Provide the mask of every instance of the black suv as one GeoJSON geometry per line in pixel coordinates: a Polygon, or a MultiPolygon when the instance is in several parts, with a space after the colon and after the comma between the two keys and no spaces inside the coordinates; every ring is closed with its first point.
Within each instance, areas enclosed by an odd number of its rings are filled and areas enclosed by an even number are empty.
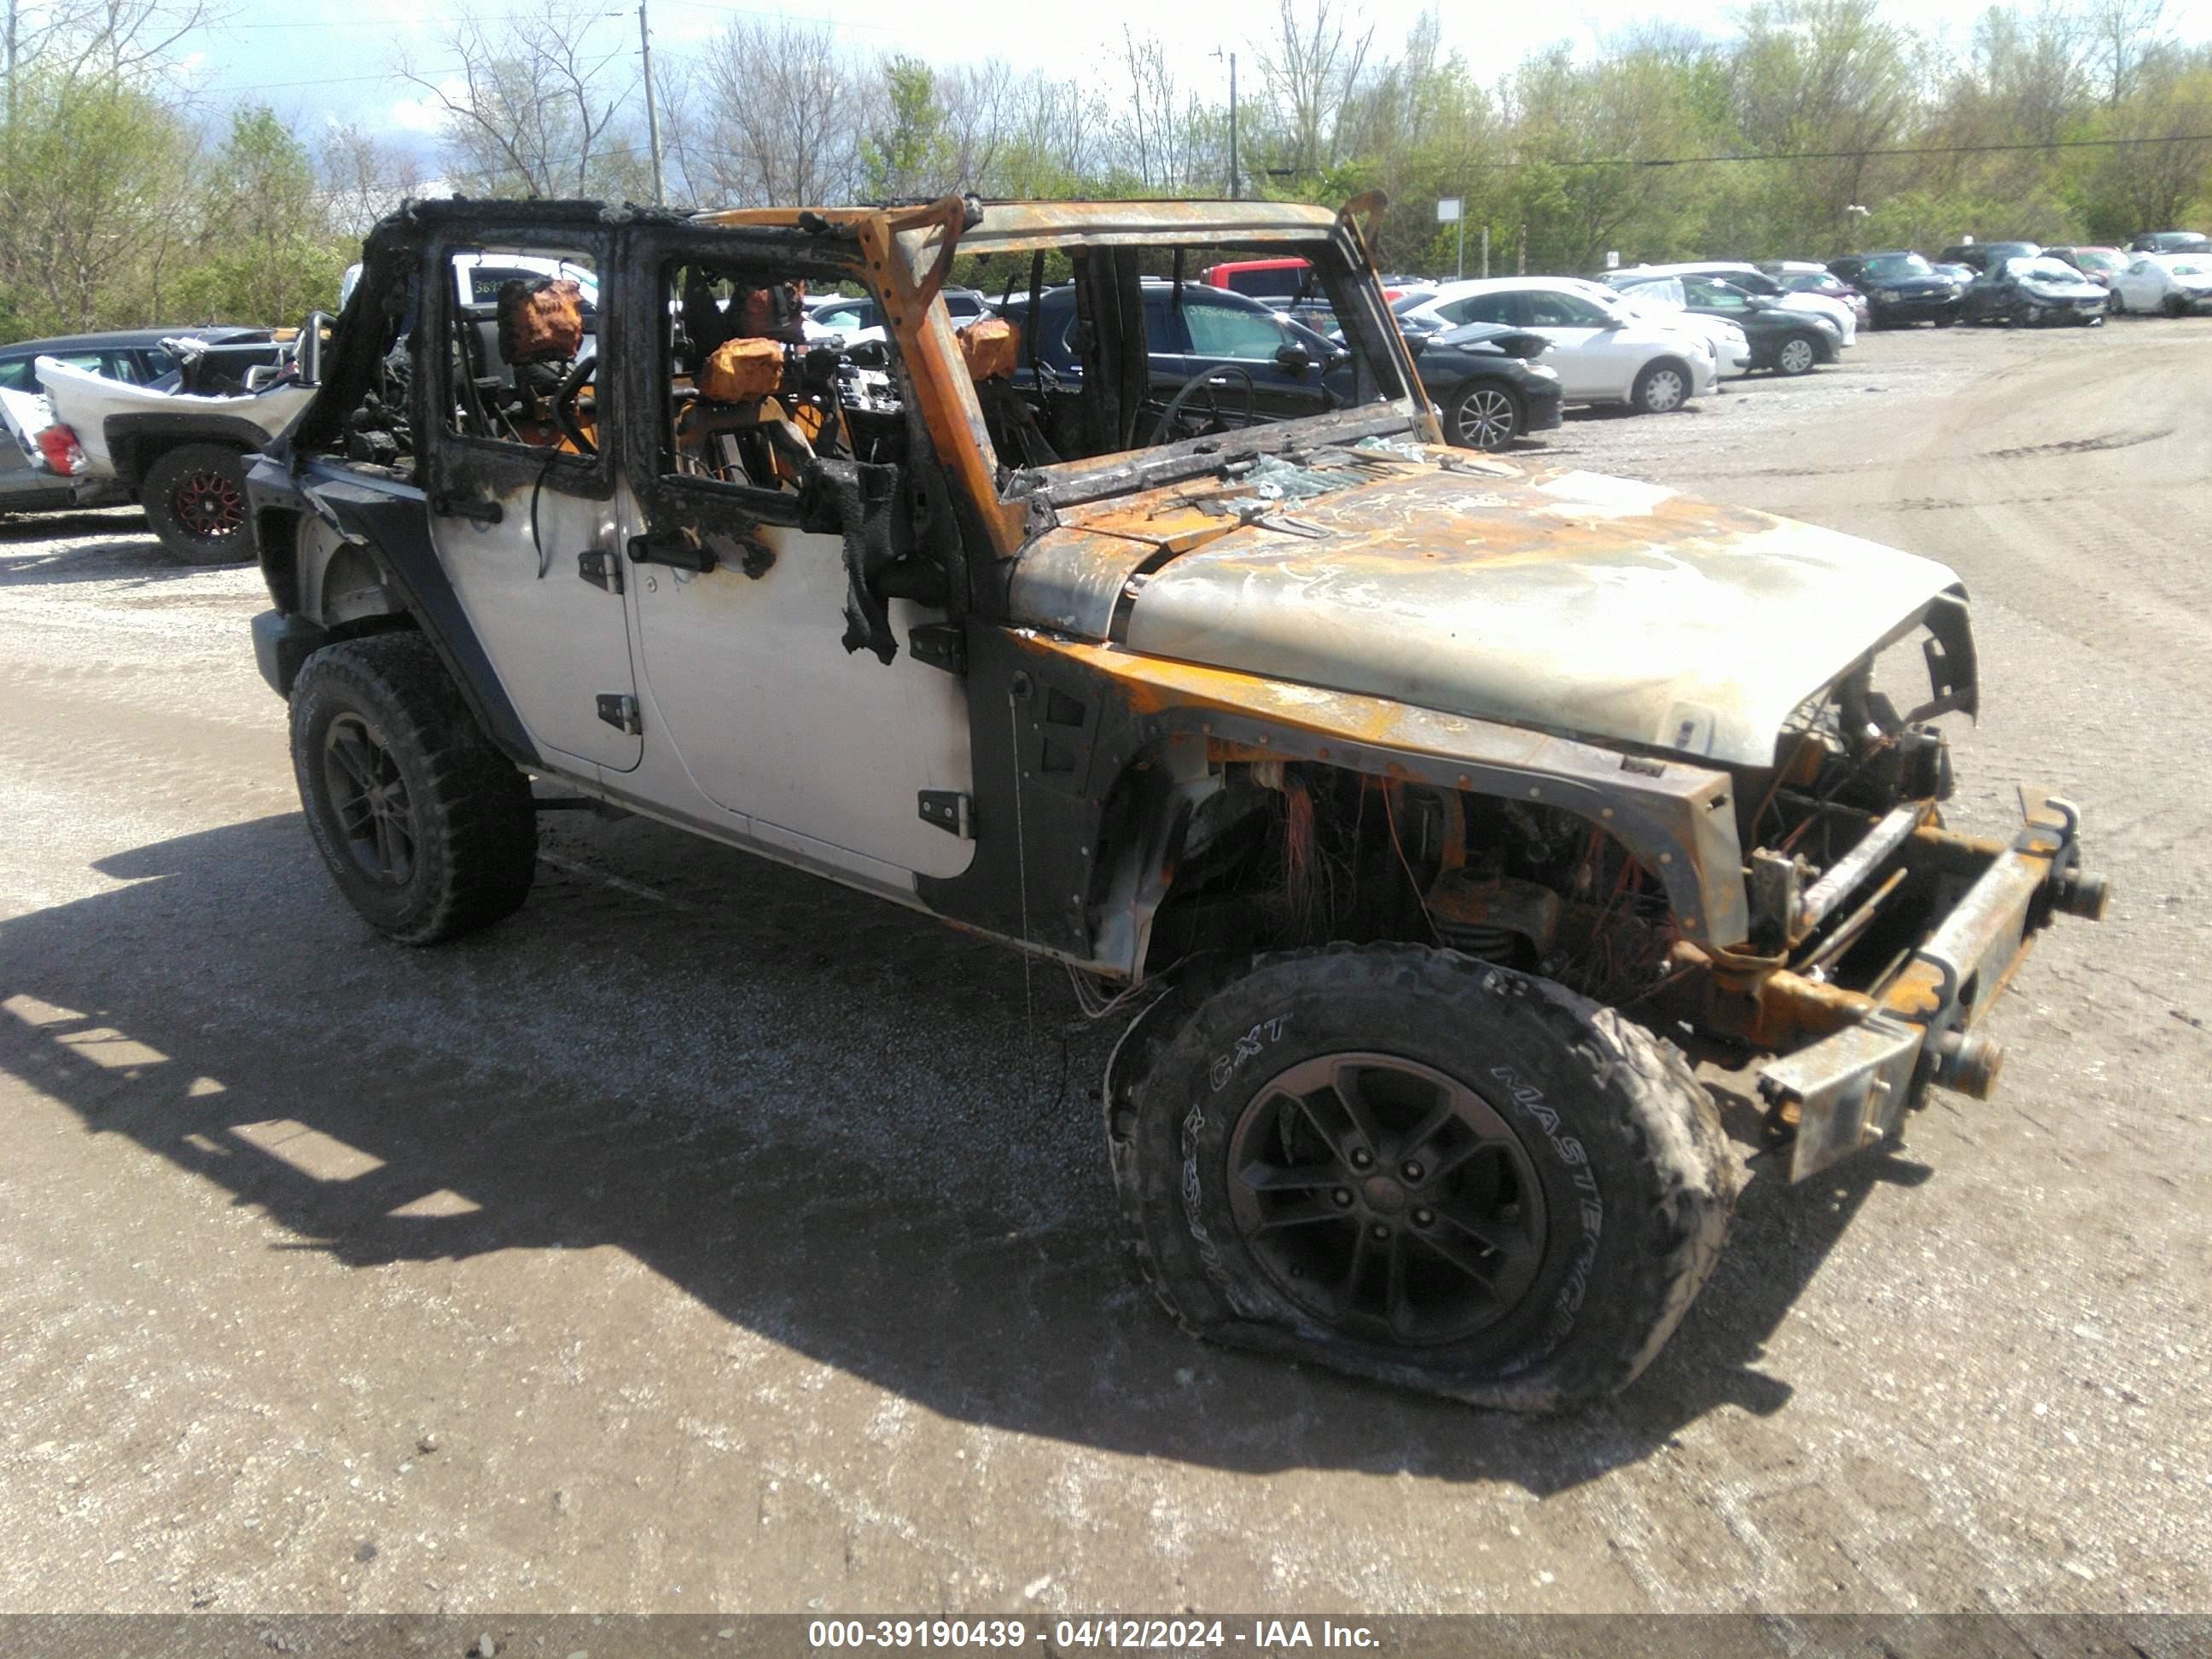
{"type": "Polygon", "coordinates": [[[2141,253],[2212,253],[2212,239],[2200,233],[2187,231],[2161,231],[2140,234],[2128,245],[2128,252],[2141,253]]]}
{"type": "MultiPolygon", "coordinates": [[[[1351,355],[1314,331],[1249,296],[1203,284],[1147,279],[1143,287],[1152,404],[1164,427],[1178,418],[1229,426],[1304,417],[1358,402],[1351,355]]],[[[1424,387],[1441,410],[1448,440],[1461,447],[1498,450],[1526,433],[1557,428],[1560,421],[1560,386],[1555,372],[1534,363],[1549,343],[1525,331],[1480,324],[1410,340],[1424,387]]],[[[1042,293],[1035,353],[1049,389],[1078,396],[1080,373],[1073,288],[1063,285],[1042,293]]],[[[1015,384],[1032,386],[1028,295],[1017,292],[999,302],[1003,314],[1021,330],[1023,356],[1015,384]]]]}
{"type": "Polygon", "coordinates": [[[1875,329],[1924,321],[1948,327],[1958,321],[1963,303],[1961,286],[1936,272],[1924,257],[1916,252],[1894,250],[1856,255],[1832,262],[1828,268],[1842,279],[1853,284],[1868,300],[1875,329]]]}

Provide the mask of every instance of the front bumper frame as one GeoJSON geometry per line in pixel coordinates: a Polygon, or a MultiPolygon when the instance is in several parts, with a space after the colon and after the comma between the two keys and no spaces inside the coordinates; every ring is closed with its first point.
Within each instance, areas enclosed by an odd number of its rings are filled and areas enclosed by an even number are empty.
{"type": "Polygon", "coordinates": [[[1796,1118],[1789,1179],[1801,1181],[1855,1152],[1898,1134],[1905,1112],[1931,1084],[1985,1099],[1995,1086],[2002,1054],[1975,1029],[2024,959],[2036,933],[2058,909],[2098,921],[2109,898],[2108,884],[2081,869],[2079,810],[2063,797],[2022,792],[2023,830],[1993,858],[1863,1018],[1764,1068],[1757,1085],[1771,1109],[1796,1118]]]}

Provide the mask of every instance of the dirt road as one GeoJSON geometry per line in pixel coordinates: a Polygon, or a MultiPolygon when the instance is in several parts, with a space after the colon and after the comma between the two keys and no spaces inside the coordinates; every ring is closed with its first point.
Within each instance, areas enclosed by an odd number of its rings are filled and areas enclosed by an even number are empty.
{"type": "Polygon", "coordinates": [[[2017,781],[2054,781],[2084,804],[2095,859],[2118,883],[2109,922],[2054,929],[1993,1018],[2012,1055],[1996,1103],[1942,1097],[1912,1123],[1909,1149],[1801,1189],[1754,1186],[1717,1279],[1660,1362],[1615,1406],[1571,1423],[1501,1419],[1188,1344],[1120,1276],[1091,1079],[1102,1040],[1045,974],[1031,1031],[1018,962],[903,914],[643,823],[557,817],[529,906],[489,934],[428,954],[383,945],[338,900],[298,817],[279,704],[256,678],[245,620],[267,603],[252,573],[180,571],[130,517],[0,527],[0,1609],[2147,1609],[2212,1602],[2207,1214],[2212,1205],[2212,977],[2206,971],[2212,674],[2212,322],[2157,320],[2073,334],[1871,333],[1837,370],[1736,390],[1674,418],[1574,420],[1537,449],[1864,534],[1953,562],[1977,597],[1986,715],[1960,743],[1962,816],[1998,828],[2017,781]]]}

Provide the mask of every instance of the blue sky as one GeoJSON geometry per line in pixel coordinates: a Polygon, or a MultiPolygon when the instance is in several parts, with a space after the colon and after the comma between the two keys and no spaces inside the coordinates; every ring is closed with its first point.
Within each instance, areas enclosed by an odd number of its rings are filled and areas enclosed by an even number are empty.
{"type": "MultiPolygon", "coordinates": [[[[769,0],[737,7],[706,0],[648,0],[656,53],[673,57],[736,17],[787,15],[828,23],[856,48],[908,52],[939,62],[994,56],[1060,76],[1088,70],[1104,86],[1125,26],[1166,42],[1190,85],[1225,98],[1228,70],[1212,53],[1234,49],[1249,87],[1257,80],[1256,58],[1276,16],[1275,0],[1117,0],[1114,5],[1040,7],[1032,0],[938,0],[926,9],[909,0],[833,0],[827,7],[781,6],[769,0]]],[[[438,119],[420,91],[398,76],[400,58],[410,53],[428,71],[449,66],[437,48],[441,27],[461,9],[450,0],[374,0],[370,6],[331,0],[241,0],[228,21],[188,40],[194,82],[211,110],[247,96],[269,102],[307,136],[327,121],[356,122],[392,139],[410,139],[430,159],[438,119]]],[[[1716,0],[1632,1],[1583,6],[1569,0],[1555,6],[1443,6],[1443,34],[1489,80],[1529,52],[1561,39],[1581,43],[1640,19],[1662,19],[1723,34],[1738,7],[1716,0]]],[[[1917,25],[1966,35],[1984,0],[1915,0],[1908,14],[1917,25]]],[[[1361,5],[1355,14],[1375,22],[1377,49],[1395,52],[1416,9],[1361,5]]],[[[599,27],[608,48],[636,49],[635,5],[612,0],[599,27]]],[[[2212,0],[2184,0],[2168,9],[2186,36],[2197,37],[2212,0]]],[[[522,13],[529,0],[477,0],[487,17],[522,13]]]]}

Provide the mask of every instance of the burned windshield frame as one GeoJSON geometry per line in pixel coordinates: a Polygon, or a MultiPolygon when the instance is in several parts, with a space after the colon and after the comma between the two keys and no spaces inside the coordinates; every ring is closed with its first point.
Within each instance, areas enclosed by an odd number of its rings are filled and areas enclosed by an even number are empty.
{"type": "MultiPolygon", "coordinates": [[[[1340,341],[1328,343],[1331,373],[1352,375],[1349,399],[1330,409],[1154,445],[1145,444],[1028,467],[994,451],[1003,501],[1018,501],[1042,492],[1056,499],[1074,501],[1100,473],[1125,473],[1134,465],[1152,482],[1166,482],[1179,472],[1192,477],[1218,467],[1233,437],[1236,453],[1276,449],[1304,441],[1333,441],[1372,429],[1404,429],[1417,422],[1425,404],[1418,382],[1400,375],[1397,355],[1357,301],[1366,271],[1353,265],[1334,240],[1293,242],[1196,241],[1164,238],[1132,246],[1142,262],[1144,278],[1172,282],[1180,275],[1185,290],[1201,286],[1192,274],[1222,261],[1295,255],[1308,261],[1300,291],[1326,295],[1343,331],[1340,341]],[[1332,423],[1325,434],[1310,431],[1318,420],[1332,423]]],[[[995,253],[979,285],[1005,303],[1022,304],[1032,291],[1030,268],[1038,251],[1025,246],[995,253]]],[[[1033,376],[1031,341],[1023,339],[1018,356],[1022,372],[1033,376]]],[[[1056,266],[1076,249],[1047,244],[1043,251],[1056,266]]],[[[1071,278],[1037,287],[1039,301],[1071,278]]],[[[1022,395],[1036,398],[1034,380],[1022,395]]]]}

